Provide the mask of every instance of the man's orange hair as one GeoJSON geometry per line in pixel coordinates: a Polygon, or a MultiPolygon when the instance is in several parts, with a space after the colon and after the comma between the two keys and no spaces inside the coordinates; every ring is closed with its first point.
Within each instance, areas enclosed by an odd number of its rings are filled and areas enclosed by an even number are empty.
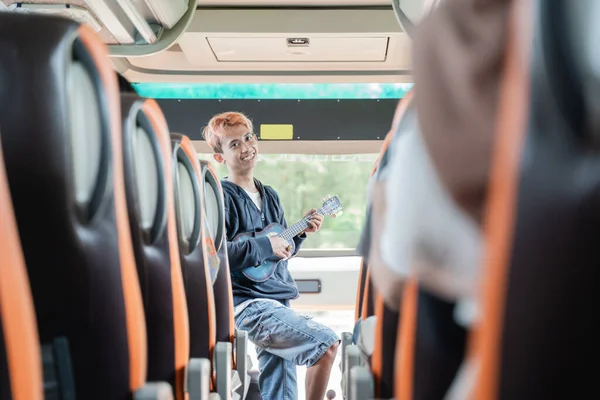
{"type": "Polygon", "coordinates": [[[235,127],[240,125],[245,126],[248,130],[248,132],[253,132],[253,125],[251,120],[243,114],[239,112],[223,112],[225,113],[214,115],[203,130],[202,134],[208,145],[212,148],[215,153],[222,153],[222,138],[226,135],[229,128],[235,127]]]}

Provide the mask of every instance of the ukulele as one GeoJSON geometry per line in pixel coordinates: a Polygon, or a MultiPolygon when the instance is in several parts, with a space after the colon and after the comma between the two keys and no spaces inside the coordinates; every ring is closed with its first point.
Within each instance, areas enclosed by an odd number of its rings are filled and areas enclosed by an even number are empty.
{"type": "MultiPolygon", "coordinates": [[[[295,244],[293,238],[308,227],[308,222],[311,216],[306,216],[288,228],[284,228],[281,224],[275,223],[270,224],[261,231],[254,233],[243,233],[236,236],[232,242],[240,242],[248,240],[252,238],[281,236],[290,246],[290,253],[293,254],[295,250],[295,244]]],[[[282,260],[274,256],[264,260],[260,266],[244,268],[241,272],[248,279],[255,282],[264,282],[273,274],[278,265],[282,260]]],[[[329,216],[335,218],[342,214],[342,206],[339,200],[338,196],[327,196],[323,201],[322,207],[315,212],[324,216],[329,216]]]]}

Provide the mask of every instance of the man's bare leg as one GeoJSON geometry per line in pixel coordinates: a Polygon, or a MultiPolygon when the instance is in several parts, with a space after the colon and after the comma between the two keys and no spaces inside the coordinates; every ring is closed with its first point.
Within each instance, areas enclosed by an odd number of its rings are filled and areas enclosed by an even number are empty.
{"type": "Polygon", "coordinates": [[[335,342],[314,365],[307,369],[305,381],[306,400],[322,400],[324,399],[330,375],[330,372],[334,362],[339,344],[339,342],[335,342]]]}

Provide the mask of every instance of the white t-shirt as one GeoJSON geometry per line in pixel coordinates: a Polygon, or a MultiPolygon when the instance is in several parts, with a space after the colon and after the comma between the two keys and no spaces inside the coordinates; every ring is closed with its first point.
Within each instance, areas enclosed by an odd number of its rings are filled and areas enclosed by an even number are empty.
{"type": "Polygon", "coordinates": [[[251,199],[260,211],[261,210],[262,202],[260,192],[251,192],[247,190],[244,189],[247,194],[251,199]]]}

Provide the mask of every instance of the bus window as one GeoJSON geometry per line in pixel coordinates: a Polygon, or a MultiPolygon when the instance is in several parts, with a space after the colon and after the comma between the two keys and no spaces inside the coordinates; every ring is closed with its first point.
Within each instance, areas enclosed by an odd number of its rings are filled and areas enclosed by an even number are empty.
{"type": "MultiPolygon", "coordinates": [[[[364,220],[366,204],[366,189],[371,169],[378,154],[325,155],[287,154],[261,154],[256,170],[255,176],[267,185],[273,186],[277,191],[286,214],[286,221],[291,225],[303,217],[308,210],[321,207],[321,199],[328,194],[338,195],[343,207],[343,215],[336,219],[326,217],[322,227],[318,232],[309,236],[303,245],[302,250],[354,250],[357,245],[364,220]]],[[[211,160],[218,175],[222,178],[227,175],[226,167],[215,162],[210,154],[202,154],[201,158],[211,160]]]]}

